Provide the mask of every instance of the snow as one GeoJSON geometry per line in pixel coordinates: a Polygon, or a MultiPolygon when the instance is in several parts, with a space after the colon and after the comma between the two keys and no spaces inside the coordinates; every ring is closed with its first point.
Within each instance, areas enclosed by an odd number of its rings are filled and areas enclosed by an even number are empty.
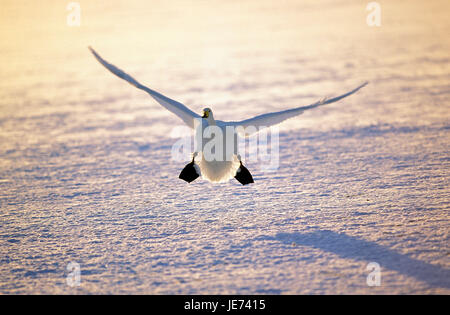
{"type": "Polygon", "coordinates": [[[160,3],[155,8],[144,1],[111,1],[107,8],[95,1],[80,1],[82,16],[80,28],[65,25],[66,4],[47,0],[46,5],[15,2],[6,4],[0,27],[1,44],[0,110],[0,294],[114,293],[129,294],[450,294],[449,189],[449,112],[450,74],[447,2],[381,2],[382,26],[367,27],[365,3],[324,1],[305,3],[287,1],[281,6],[272,1],[226,2],[160,3]],[[220,185],[199,179],[189,185],[177,178],[190,156],[183,162],[171,160],[171,149],[176,140],[168,135],[183,123],[142,92],[114,77],[95,61],[86,46],[91,45],[107,59],[152,88],[199,111],[211,106],[217,119],[238,120],[266,112],[309,104],[323,97],[341,94],[368,80],[369,86],[341,102],[307,112],[280,126],[280,166],[277,172],[261,172],[259,162],[246,163],[256,182],[243,187],[235,180],[220,185]],[[373,261],[381,266],[381,286],[368,286],[366,266],[373,261]],[[70,261],[80,264],[80,286],[69,286],[66,281],[70,261]]]}

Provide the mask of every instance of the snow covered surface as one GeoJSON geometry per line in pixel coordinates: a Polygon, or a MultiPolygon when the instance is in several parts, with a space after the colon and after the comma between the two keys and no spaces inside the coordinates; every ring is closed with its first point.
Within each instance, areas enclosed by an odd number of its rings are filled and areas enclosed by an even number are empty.
{"type": "Polygon", "coordinates": [[[38,293],[201,294],[395,294],[450,293],[449,217],[450,135],[449,112],[450,74],[448,1],[381,1],[381,27],[368,27],[365,1],[210,1],[206,2],[124,1],[81,1],[81,27],[68,27],[66,2],[50,0],[33,4],[28,1],[5,1],[0,22],[0,279],[0,294],[38,293]],[[371,83],[355,95],[336,104],[313,110],[283,124],[280,129],[280,169],[275,173],[261,172],[258,163],[246,163],[256,182],[244,187],[236,181],[215,185],[200,179],[188,185],[177,177],[185,163],[171,160],[172,130],[182,123],[143,93],[110,74],[90,56],[87,46],[92,45],[108,60],[134,75],[139,81],[199,112],[204,106],[213,108],[216,119],[237,120],[261,113],[309,104],[323,97],[338,95],[367,80],[371,83]],[[381,268],[381,286],[367,286],[368,263],[377,262],[381,268]],[[80,286],[71,287],[67,283],[69,262],[77,262],[81,267],[80,286]]]}

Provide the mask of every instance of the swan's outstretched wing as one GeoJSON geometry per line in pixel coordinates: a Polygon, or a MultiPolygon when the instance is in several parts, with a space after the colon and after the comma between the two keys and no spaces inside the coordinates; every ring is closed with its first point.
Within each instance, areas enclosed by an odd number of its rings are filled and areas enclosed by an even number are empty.
{"type": "Polygon", "coordinates": [[[120,69],[104,60],[95,50],[90,47],[88,47],[98,61],[104,66],[111,72],[117,76],[123,79],[139,89],[143,90],[149,94],[159,103],[164,107],[176,115],[184,121],[189,127],[194,128],[194,118],[201,118],[199,115],[189,109],[184,105],[165,96],[141,84],[132,77],[120,69]]]}
{"type": "Polygon", "coordinates": [[[280,123],[288,119],[296,116],[302,113],[306,110],[338,101],[356,92],[363,87],[369,83],[367,81],[353,90],[349,92],[339,96],[329,99],[325,99],[309,105],[286,110],[282,111],[264,114],[245,120],[237,122],[228,122],[225,124],[236,126],[234,127],[241,126],[245,129],[245,133],[242,135],[249,136],[259,131],[264,128],[272,126],[280,123]]]}

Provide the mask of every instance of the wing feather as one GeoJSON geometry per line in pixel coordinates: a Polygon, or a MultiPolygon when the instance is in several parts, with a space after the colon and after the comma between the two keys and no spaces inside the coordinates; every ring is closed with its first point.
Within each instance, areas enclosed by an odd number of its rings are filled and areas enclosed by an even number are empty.
{"type": "Polygon", "coordinates": [[[239,126],[243,127],[245,131],[245,136],[249,136],[263,129],[280,123],[286,120],[294,117],[301,114],[306,110],[314,108],[328,104],[336,102],[356,92],[368,84],[367,81],[356,88],[346,93],[336,97],[322,100],[312,104],[282,111],[263,114],[252,118],[241,121],[235,122],[228,122],[227,125],[239,126]],[[245,129],[248,127],[256,127],[252,128],[245,129]]]}
{"type": "Polygon", "coordinates": [[[141,84],[136,80],[122,70],[104,60],[93,48],[89,47],[90,50],[96,59],[106,68],[111,72],[120,78],[126,81],[137,88],[145,91],[151,96],[160,104],[168,110],[176,115],[184,121],[189,127],[194,128],[194,118],[201,118],[199,115],[192,111],[184,105],[161,94],[141,84]]]}

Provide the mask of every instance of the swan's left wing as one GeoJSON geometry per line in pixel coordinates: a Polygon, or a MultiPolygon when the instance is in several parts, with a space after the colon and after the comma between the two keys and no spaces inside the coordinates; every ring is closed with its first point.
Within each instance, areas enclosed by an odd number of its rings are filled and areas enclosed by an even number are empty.
{"type": "Polygon", "coordinates": [[[283,121],[301,114],[306,110],[314,108],[320,106],[336,102],[356,92],[363,87],[369,83],[366,82],[351,91],[336,97],[329,99],[325,99],[309,105],[286,110],[282,111],[269,113],[260,115],[249,119],[237,122],[226,122],[227,125],[232,125],[236,127],[240,126],[244,128],[245,132],[244,135],[249,136],[259,131],[264,128],[269,127],[281,123],[283,121]]]}
{"type": "Polygon", "coordinates": [[[184,105],[161,94],[141,84],[132,77],[120,69],[104,60],[95,50],[90,47],[89,48],[96,59],[106,68],[111,72],[120,78],[128,82],[132,85],[139,89],[143,90],[149,94],[160,104],[168,110],[176,115],[180,118],[190,127],[194,129],[194,120],[202,117],[192,111],[184,105]]]}

